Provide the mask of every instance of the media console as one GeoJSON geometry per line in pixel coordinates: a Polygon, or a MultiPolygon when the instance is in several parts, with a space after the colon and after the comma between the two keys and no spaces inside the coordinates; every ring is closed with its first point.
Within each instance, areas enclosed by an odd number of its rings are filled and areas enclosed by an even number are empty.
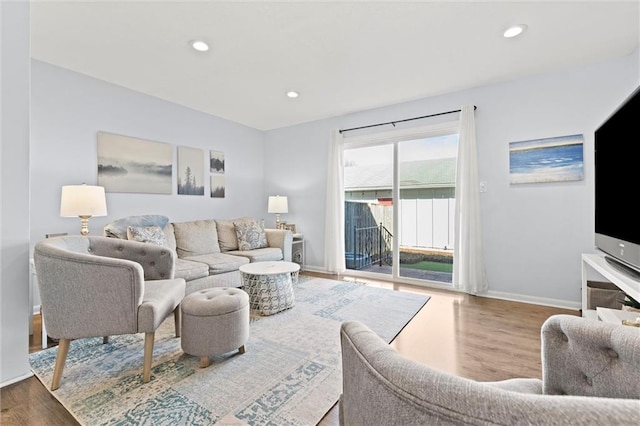
{"type": "Polygon", "coordinates": [[[590,269],[594,270],[607,280],[614,284],[621,290],[636,300],[640,300],[640,280],[633,278],[631,275],[624,272],[609,263],[603,254],[582,254],[582,301],[581,305],[583,317],[596,319],[611,320],[611,316],[604,317],[598,314],[596,310],[591,309],[587,309],[587,283],[589,276],[590,269]]]}

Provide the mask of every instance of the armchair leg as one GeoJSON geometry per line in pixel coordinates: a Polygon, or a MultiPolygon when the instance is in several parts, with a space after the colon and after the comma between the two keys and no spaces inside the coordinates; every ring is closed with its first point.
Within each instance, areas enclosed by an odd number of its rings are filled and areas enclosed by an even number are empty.
{"type": "Polygon", "coordinates": [[[181,310],[179,305],[178,305],[173,312],[174,312],[175,328],[175,333],[176,337],[180,337],[181,335],[181,310]]]}
{"type": "Polygon", "coordinates": [[[155,332],[151,332],[149,333],[145,333],[144,357],[143,376],[143,382],[146,383],[150,381],[151,369],[154,342],[155,332]]]}
{"type": "Polygon", "coordinates": [[[52,382],[51,389],[53,391],[58,389],[62,375],[67,356],[70,343],[70,339],[60,339],[59,342],[52,382]]]}
{"type": "Polygon", "coordinates": [[[107,344],[109,340],[109,336],[103,336],[103,344],[107,344]]]}

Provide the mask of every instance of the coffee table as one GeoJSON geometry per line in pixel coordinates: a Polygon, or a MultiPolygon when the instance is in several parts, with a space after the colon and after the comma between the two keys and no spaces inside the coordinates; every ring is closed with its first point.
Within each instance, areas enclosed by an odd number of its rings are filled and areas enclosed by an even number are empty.
{"type": "Polygon", "coordinates": [[[297,280],[300,267],[297,263],[282,261],[266,261],[264,262],[256,262],[243,265],[239,268],[242,275],[244,290],[249,294],[249,304],[251,313],[263,315],[271,315],[292,307],[295,302],[293,287],[293,282],[297,280]]]}

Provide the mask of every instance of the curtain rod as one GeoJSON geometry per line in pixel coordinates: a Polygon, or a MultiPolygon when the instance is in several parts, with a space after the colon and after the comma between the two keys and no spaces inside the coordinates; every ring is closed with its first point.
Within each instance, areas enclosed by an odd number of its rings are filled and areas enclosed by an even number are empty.
{"type": "MultiPolygon", "coordinates": [[[[443,112],[422,116],[399,120],[363,126],[338,130],[341,134],[344,132],[374,127],[391,124],[395,127],[395,124],[398,123],[410,121],[427,118],[443,115],[459,112],[461,112],[461,108],[456,110],[454,110],[443,112]]],[[[474,112],[478,107],[474,105],[474,112]]]]}

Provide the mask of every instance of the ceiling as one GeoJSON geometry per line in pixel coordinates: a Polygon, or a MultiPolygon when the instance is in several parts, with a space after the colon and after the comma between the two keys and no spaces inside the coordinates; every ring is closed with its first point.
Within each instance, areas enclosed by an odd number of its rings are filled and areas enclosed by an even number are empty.
{"type": "Polygon", "coordinates": [[[31,5],[31,54],[33,58],[261,130],[268,130],[513,79],[630,54],[640,43],[640,1],[497,2],[417,1],[408,2],[352,1],[225,2],[215,1],[34,1],[31,5]],[[501,34],[511,24],[526,24],[529,29],[518,38],[506,39],[501,34]],[[197,52],[188,45],[192,39],[202,39],[210,44],[209,52],[197,52]],[[287,90],[300,91],[300,97],[291,100],[284,95],[287,90]]]}

